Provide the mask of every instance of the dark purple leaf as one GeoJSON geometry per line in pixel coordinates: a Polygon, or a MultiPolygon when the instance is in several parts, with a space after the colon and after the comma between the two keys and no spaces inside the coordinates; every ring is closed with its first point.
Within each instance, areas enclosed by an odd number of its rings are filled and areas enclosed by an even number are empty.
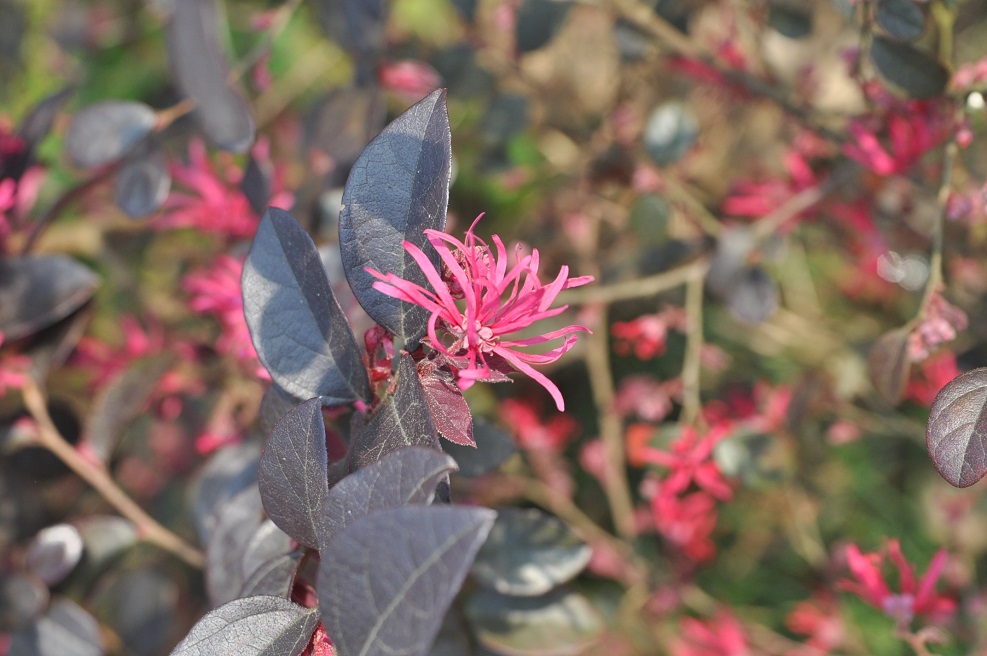
{"type": "Polygon", "coordinates": [[[298,654],[310,640],[319,620],[316,609],[305,608],[289,601],[275,596],[253,596],[232,601],[206,614],[172,652],[171,656],[282,656],[298,654]]]}
{"type": "Polygon", "coordinates": [[[408,344],[414,345],[426,332],[429,314],[424,308],[389,297],[371,288],[375,279],[365,268],[392,273],[412,283],[427,286],[423,272],[401,245],[404,240],[421,247],[437,263],[438,257],[422,232],[427,228],[442,230],[447,212],[451,164],[451,137],[444,90],[437,90],[413,106],[387,126],[366,148],[355,163],[345,187],[340,222],[340,248],[346,275],[356,297],[371,318],[408,344]]]}
{"type": "Polygon", "coordinates": [[[450,608],[444,619],[433,645],[428,656],[476,656],[476,648],[465,619],[461,609],[454,606],[450,608]]]}
{"type": "Polygon", "coordinates": [[[136,361],[118,374],[96,394],[92,410],[86,424],[81,445],[92,455],[104,464],[108,462],[124,434],[125,428],[145,411],[151,394],[157,389],[162,378],[175,361],[171,354],[161,354],[136,361]]]}
{"type": "Polygon", "coordinates": [[[276,383],[291,395],[302,398],[323,397],[323,404],[336,405],[370,397],[369,382],[361,354],[349,325],[333,294],[315,244],[294,218],[285,211],[271,207],[264,215],[244,265],[242,281],[245,317],[258,355],[276,383]]]}
{"type": "Polygon", "coordinates": [[[470,624],[481,644],[499,654],[537,654],[541,656],[574,656],[585,653],[590,646],[601,637],[606,627],[602,616],[583,595],[560,588],[538,597],[521,597],[504,595],[482,587],[467,603],[466,613],[470,624]]]}
{"type": "Polygon", "coordinates": [[[260,446],[254,441],[222,448],[214,454],[197,476],[192,497],[193,516],[200,541],[204,544],[209,543],[218,520],[218,516],[215,509],[246,488],[256,483],[260,452],[260,446]]]}
{"type": "Polygon", "coordinates": [[[812,6],[804,3],[800,0],[775,0],[769,3],[768,24],[782,35],[792,39],[800,39],[811,35],[813,26],[813,19],[812,6]]]}
{"type": "Polygon", "coordinates": [[[919,38],[924,30],[925,17],[921,8],[912,0],[877,0],[875,17],[877,24],[895,38],[908,41],[913,41],[919,38]]]}
{"type": "Polygon", "coordinates": [[[218,506],[214,512],[216,517],[215,528],[206,547],[206,568],[205,573],[207,591],[212,605],[217,607],[237,597],[243,585],[242,567],[243,557],[251,537],[261,523],[262,507],[260,495],[256,487],[252,486],[242,491],[228,501],[218,506]]]}
{"type": "Polygon", "coordinates": [[[772,316],[778,308],[779,302],[779,292],[775,282],[762,267],[755,265],[743,269],[729,293],[727,299],[727,304],[732,314],[741,321],[750,324],[755,324],[763,322],[772,316]]]}
{"type": "Polygon", "coordinates": [[[322,26],[331,37],[352,55],[356,68],[356,80],[358,85],[367,87],[373,80],[377,62],[383,54],[386,46],[386,25],[389,12],[390,0],[319,0],[316,4],[322,26]]]}
{"type": "Polygon", "coordinates": [[[72,163],[83,168],[101,166],[121,159],[152,133],[157,123],[157,116],[153,109],[140,102],[112,100],[90,105],[80,110],[72,117],[65,139],[65,150],[72,163]]]}
{"type": "Polygon", "coordinates": [[[933,97],[943,93],[950,78],[950,74],[946,67],[932,55],[909,44],[896,41],[876,34],[871,45],[870,54],[877,71],[888,81],[904,90],[911,97],[920,99],[933,97]]]}
{"type": "Polygon", "coordinates": [[[83,551],[83,539],[78,530],[70,524],[58,524],[43,529],[36,534],[27,550],[26,557],[26,565],[28,570],[49,586],[55,586],[73,571],[81,559],[83,551]]]}
{"type": "Polygon", "coordinates": [[[68,316],[91,298],[98,284],[98,279],[88,268],[69,258],[59,255],[27,256],[0,260],[0,330],[6,340],[13,340],[30,335],[68,316]]]}
{"type": "Polygon", "coordinates": [[[228,78],[230,70],[228,62],[219,42],[219,12],[216,0],[174,0],[173,11],[166,34],[170,62],[175,76],[182,91],[196,101],[196,117],[205,135],[219,148],[236,153],[246,152],[253,142],[255,131],[254,121],[244,100],[238,92],[230,86],[228,78]]]}
{"type": "Polygon", "coordinates": [[[458,474],[468,478],[480,476],[491,472],[495,470],[518,450],[511,436],[495,425],[481,418],[476,418],[473,424],[473,435],[477,447],[462,446],[447,442],[442,444],[443,450],[450,454],[456,461],[459,468],[458,474]]]}
{"type": "Polygon", "coordinates": [[[36,380],[43,381],[51,371],[58,368],[67,361],[84,334],[92,313],[92,306],[88,302],[64,318],[33,334],[25,353],[31,358],[32,374],[36,380]]]}
{"type": "Polygon", "coordinates": [[[93,580],[104,571],[106,566],[125,551],[137,543],[138,539],[137,529],[131,521],[116,515],[92,515],[79,519],[76,523],[84,545],[83,561],[80,569],[83,577],[93,580]]]}
{"type": "Polygon", "coordinates": [[[663,104],[656,108],[649,117],[642,137],[645,151],[659,166],[667,166],[680,160],[695,144],[699,131],[698,123],[688,108],[682,102],[672,101],[663,104]]]}
{"type": "Polygon", "coordinates": [[[436,371],[421,377],[421,383],[433,423],[441,436],[458,445],[476,446],[473,436],[473,421],[469,408],[461,391],[451,379],[443,376],[436,371]]]}
{"type": "Polygon", "coordinates": [[[263,595],[269,595],[288,598],[292,590],[294,580],[302,559],[304,552],[299,549],[291,553],[274,557],[260,564],[245,581],[239,596],[244,597],[263,595]]]}
{"type": "Polygon", "coordinates": [[[868,358],[868,371],[873,384],[879,395],[887,402],[892,405],[897,405],[903,399],[909,375],[910,363],[908,356],[908,338],[910,331],[908,326],[889,331],[876,340],[870,350],[868,358]]]}
{"type": "Polygon", "coordinates": [[[383,458],[354,472],[331,488],[323,508],[319,529],[320,549],[324,551],[328,544],[348,526],[367,514],[381,510],[414,504],[427,505],[434,499],[437,485],[457,466],[451,457],[433,449],[417,447],[405,447],[392,452],[383,458]]]}
{"type": "Polygon", "coordinates": [[[332,91],[318,105],[309,121],[307,144],[320,150],[331,157],[338,167],[345,167],[347,171],[358,158],[365,147],[380,131],[384,124],[386,112],[382,94],[378,88],[343,87],[332,91]]]}
{"type": "Polygon", "coordinates": [[[258,215],[262,215],[266,211],[271,194],[272,171],[270,166],[257,160],[253,155],[251,155],[240,183],[240,187],[247,199],[253,212],[258,215]]]}
{"type": "Polygon", "coordinates": [[[936,468],[942,477],[956,487],[968,487],[980,480],[987,471],[987,395],[987,368],[980,368],[961,374],[941,389],[932,404],[926,430],[927,448],[936,468]]]}
{"type": "Polygon", "coordinates": [[[146,565],[135,569],[131,567],[121,568],[110,579],[108,587],[101,585],[97,604],[104,622],[122,641],[127,653],[136,656],[155,656],[165,653],[168,648],[174,645],[178,614],[178,602],[182,600],[179,582],[173,574],[163,568],[146,565]]]}
{"type": "Polygon", "coordinates": [[[75,91],[71,87],[67,87],[46,97],[36,104],[23,118],[18,129],[20,136],[33,148],[49,134],[59,113],[66,102],[75,91]]]}
{"type": "Polygon", "coordinates": [[[487,540],[476,556],[472,572],[479,581],[501,593],[522,596],[535,596],[543,594],[578,575],[587,564],[591,555],[591,548],[581,541],[563,521],[536,509],[507,508],[498,511],[498,516],[487,540]]]}
{"type": "Polygon", "coordinates": [[[281,419],[304,399],[298,399],[289,394],[276,384],[271,384],[262,398],[259,413],[259,424],[262,434],[269,435],[278,421],[281,419]]]}
{"type": "Polygon", "coordinates": [[[406,506],[372,513],[360,519],[334,538],[323,553],[319,572],[318,593],[322,618],[340,656],[392,656],[422,656],[428,652],[449,605],[461,586],[476,553],[486,537],[496,515],[490,509],[444,506],[406,506]]]}
{"type": "Polygon", "coordinates": [[[268,516],[276,525],[302,544],[312,547],[318,546],[318,528],[322,506],[328,492],[328,462],[325,428],[320,398],[313,398],[303,403],[287,414],[276,425],[261,457],[258,479],[261,497],[268,516]]]}
{"type": "Polygon", "coordinates": [[[352,472],[379,460],[389,453],[402,447],[413,446],[429,447],[441,451],[438,438],[420,382],[416,366],[410,355],[404,354],[401,358],[397,376],[397,384],[394,394],[383,401],[366,423],[352,438],[352,443],[347,456],[348,469],[352,472]]]}
{"type": "Polygon", "coordinates": [[[21,572],[4,571],[0,579],[0,633],[9,633],[32,622],[43,612],[49,601],[49,591],[46,585],[34,577],[21,572]]]}
{"type": "Polygon", "coordinates": [[[157,211],[163,204],[171,187],[171,178],[165,157],[158,146],[150,144],[132,153],[125,159],[116,175],[115,186],[115,205],[131,218],[143,218],[157,211]]]}
{"type": "Polygon", "coordinates": [[[58,599],[49,608],[46,614],[33,625],[12,633],[8,649],[8,654],[20,656],[63,656],[69,654],[73,656],[103,656],[104,652],[103,643],[99,625],[91,615],[75,603],[67,599],[58,599]]]}
{"type": "Polygon", "coordinates": [[[274,522],[268,519],[259,526],[247,544],[244,553],[241,566],[242,573],[244,580],[252,576],[259,567],[275,558],[290,554],[294,547],[292,538],[278,527],[274,522]]]}
{"type": "Polygon", "coordinates": [[[556,0],[523,0],[518,8],[515,23],[515,37],[518,51],[524,53],[539,49],[548,43],[561,28],[571,6],[571,2],[560,2],[556,0]]]}

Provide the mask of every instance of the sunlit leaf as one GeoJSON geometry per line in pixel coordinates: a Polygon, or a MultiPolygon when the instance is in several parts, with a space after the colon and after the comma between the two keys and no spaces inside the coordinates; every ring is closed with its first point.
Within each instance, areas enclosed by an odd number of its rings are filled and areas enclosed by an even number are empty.
{"type": "Polygon", "coordinates": [[[932,404],[926,430],[927,448],[935,466],[942,477],[956,487],[968,487],[980,480],[987,471],[987,368],[979,368],[960,375],[941,389],[932,404]]]}
{"type": "Polygon", "coordinates": [[[275,596],[253,596],[232,601],[206,614],[173,651],[171,656],[284,656],[290,654],[298,654],[310,639],[318,623],[318,614],[316,609],[305,608],[289,601],[275,596]]]}
{"type": "Polygon", "coordinates": [[[76,261],[62,255],[41,255],[0,259],[0,330],[6,340],[14,340],[34,333],[69,315],[91,298],[98,284],[98,279],[92,271],[76,261]]]}
{"type": "Polygon", "coordinates": [[[140,102],[113,100],[89,105],[80,110],[72,117],[65,139],[65,151],[74,165],[87,168],[104,165],[121,159],[151,134],[158,120],[153,109],[140,102]]]}
{"type": "Polygon", "coordinates": [[[442,437],[456,444],[476,447],[473,437],[473,423],[471,414],[462,392],[450,377],[441,376],[437,371],[421,377],[421,383],[434,425],[442,437]]]}
{"type": "Polygon", "coordinates": [[[406,506],[371,513],[349,526],[331,541],[322,554],[318,585],[320,610],[328,631],[340,656],[422,656],[428,652],[450,603],[458,591],[476,553],[490,529],[496,513],[488,509],[441,506],[406,506]]]}
{"type": "Polygon", "coordinates": [[[74,569],[81,559],[83,551],[83,540],[78,529],[69,524],[57,524],[43,529],[37,533],[29,545],[26,555],[26,563],[28,570],[49,586],[57,585],[74,569]]]}
{"type": "Polygon", "coordinates": [[[674,163],[683,157],[693,146],[698,136],[698,123],[688,108],[682,102],[672,101],[661,105],[654,110],[647,121],[643,135],[644,150],[657,164],[664,166],[674,163]]]}

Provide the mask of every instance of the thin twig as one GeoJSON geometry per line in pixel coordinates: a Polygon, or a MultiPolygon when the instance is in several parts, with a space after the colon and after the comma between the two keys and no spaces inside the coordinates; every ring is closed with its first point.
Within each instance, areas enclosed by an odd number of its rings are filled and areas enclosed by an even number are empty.
{"type": "Polygon", "coordinates": [[[703,291],[705,275],[702,271],[697,270],[695,275],[687,281],[685,309],[687,320],[687,338],[682,370],[683,400],[681,422],[686,425],[694,425],[701,420],[700,376],[701,372],[701,355],[704,338],[703,325],[703,291]]]}
{"type": "Polygon", "coordinates": [[[50,451],[92,487],[124,517],[134,523],[142,539],[171,553],[193,567],[202,568],[204,564],[204,557],[202,553],[155,520],[125,493],[112,479],[106,470],[88,461],[64,439],[50,417],[42,391],[34,379],[28,379],[22,390],[25,405],[38,427],[38,443],[50,451]]]}
{"type": "Polygon", "coordinates": [[[559,295],[560,302],[572,305],[595,303],[609,304],[621,301],[650,297],[676,288],[685,284],[696,276],[704,277],[709,265],[707,258],[701,258],[670,270],[646,277],[603,286],[592,286],[566,291],[559,295]]]}

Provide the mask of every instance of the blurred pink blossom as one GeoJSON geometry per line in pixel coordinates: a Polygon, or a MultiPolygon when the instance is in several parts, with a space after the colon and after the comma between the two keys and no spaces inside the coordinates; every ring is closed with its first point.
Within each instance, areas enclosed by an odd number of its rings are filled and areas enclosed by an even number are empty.
{"type": "Polygon", "coordinates": [[[382,65],[378,71],[378,80],[382,88],[394,93],[406,102],[411,103],[417,102],[441,85],[441,78],[434,68],[424,62],[417,60],[400,60],[382,65]]]}
{"type": "Polygon", "coordinates": [[[968,320],[966,315],[962,310],[946,301],[939,293],[933,293],[922,313],[921,320],[908,336],[908,351],[909,359],[913,362],[920,362],[928,358],[931,352],[938,348],[941,344],[952,341],[957,337],[957,333],[966,329],[968,325],[968,320]]]}
{"type": "Polygon", "coordinates": [[[913,371],[906,388],[905,397],[926,406],[930,406],[941,389],[948,383],[961,374],[957,364],[955,354],[949,350],[943,349],[937,354],[922,361],[917,368],[913,371]]]}
{"type": "Polygon", "coordinates": [[[843,643],[846,632],[845,626],[835,599],[830,594],[820,594],[799,603],[791,610],[786,618],[786,627],[793,633],[809,637],[804,644],[806,648],[793,650],[785,656],[817,656],[830,653],[843,643]]]}
{"type": "Polygon", "coordinates": [[[680,620],[681,638],[675,642],[672,648],[672,656],[753,656],[754,652],[748,645],[746,634],[741,624],[729,610],[720,610],[714,618],[708,620],[686,617],[680,620]]]}
{"type": "Polygon", "coordinates": [[[668,330],[673,329],[685,332],[687,323],[686,316],[682,308],[668,307],[657,313],[644,315],[630,321],[613,323],[610,330],[614,340],[614,350],[618,355],[626,356],[632,353],[640,360],[649,360],[665,353],[668,330]]]}
{"type": "Polygon", "coordinates": [[[499,413],[505,424],[513,430],[519,447],[528,450],[560,453],[577,433],[580,425],[568,414],[555,414],[543,422],[537,405],[531,401],[521,398],[510,398],[500,402],[499,413]]]}

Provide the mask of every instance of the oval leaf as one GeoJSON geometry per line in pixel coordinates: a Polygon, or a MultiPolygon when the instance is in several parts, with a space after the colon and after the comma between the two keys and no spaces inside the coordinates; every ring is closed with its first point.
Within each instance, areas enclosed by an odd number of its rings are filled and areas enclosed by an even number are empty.
{"type": "Polygon", "coordinates": [[[413,106],[387,126],[366,148],[354,164],[344,189],[343,206],[340,216],[340,248],[346,275],[356,297],[371,318],[407,343],[414,345],[426,332],[429,314],[424,308],[389,297],[371,288],[375,279],[365,268],[392,273],[414,284],[429,286],[422,271],[401,245],[404,240],[421,247],[437,265],[438,257],[422,232],[428,228],[441,230],[445,224],[451,171],[451,136],[444,90],[437,90],[413,106]]]}
{"type": "Polygon", "coordinates": [[[276,424],[260,460],[258,482],[264,507],[270,519],[281,529],[300,543],[312,547],[318,546],[318,527],[322,506],[328,492],[328,460],[325,428],[320,398],[313,398],[296,407],[276,424]]]}
{"type": "Polygon", "coordinates": [[[539,510],[510,508],[501,510],[486,542],[477,555],[472,571],[479,581],[502,593],[523,596],[534,596],[543,594],[578,575],[589,561],[592,550],[575,535],[563,521],[539,510]]]}
{"type": "Polygon", "coordinates": [[[257,529],[246,546],[242,561],[242,572],[244,580],[248,578],[259,568],[264,564],[275,558],[292,553],[293,547],[293,539],[270,520],[265,520],[257,529]]]}
{"type": "Polygon", "coordinates": [[[910,41],[917,39],[923,34],[925,17],[920,7],[912,0],[877,0],[875,17],[877,24],[895,38],[910,41]]]}
{"type": "Polygon", "coordinates": [[[319,608],[328,632],[340,656],[422,656],[428,652],[450,603],[457,593],[477,551],[486,537],[496,515],[490,509],[443,506],[406,506],[373,513],[362,518],[336,536],[322,555],[318,584],[319,608]]]}
{"type": "Polygon", "coordinates": [[[968,487],[980,480],[987,471],[987,387],[987,368],[980,368],[960,375],[941,389],[932,404],[926,430],[927,448],[936,468],[942,477],[956,487],[968,487]]]}
{"type": "Polygon", "coordinates": [[[153,109],[140,102],[112,100],[89,105],[77,112],[72,118],[65,139],[65,150],[70,160],[77,166],[86,168],[104,165],[118,160],[125,156],[139,143],[151,134],[157,122],[157,117],[153,109]]]}
{"type": "Polygon", "coordinates": [[[255,126],[248,108],[241,95],[228,84],[229,65],[219,43],[219,11],[215,0],[174,0],[173,11],[166,34],[170,63],[181,90],[197,102],[195,114],[205,135],[218,147],[228,151],[240,153],[247,151],[254,140],[255,126]]]}
{"type": "Polygon", "coordinates": [[[515,38],[518,51],[522,53],[527,53],[545,46],[559,32],[572,5],[570,2],[560,2],[556,0],[523,0],[517,10],[517,15],[515,21],[515,38]]]}
{"type": "Polygon", "coordinates": [[[455,459],[459,469],[458,475],[470,478],[480,476],[494,471],[518,450],[512,437],[497,426],[481,418],[477,418],[474,422],[473,431],[476,447],[463,446],[447,442],[442,444],[443,450],[450,454],[455,459]]]}
{"type": "Polygon", "coordinates": [[[114,197],[116,206],[131,218],[143,218],[157,211],[165,201],[171,186],[171,178],[165,157],[158,147],[149,147],[127,157],[117,174],[115,185],[114,197]]]}
{"type": "Polygon", "coordinates": [[[868,357],[868,372],[873,383],[880,396],[891,405],[896,405],[901,402],[904,396],[909,375],[910,363],[908,357],[908,338],[910,331],[906,325],[881,335],[871,348],[868,357]]]}
{"type": "Polygon", "coordinates": [[[259,565],[245,581],[239,596],[244,597],[260,595],[269,595],[288,598],[292,590],[296,574],[301,562],[304,552],[299,549],[291,553],[275,557],[259,565]]]}
{"type": "Polygon", "coordinates": [[[657,164],[664,166],[674,163],[683,157],[694,144],[698,136],[698,123],[686,106],[679,102],[668,102],[655,109],[648,120],[643,135],[645,151],[657,164]]]}
{"type": "Polygon", "coordinates": [[[18,571],[8,571],[0,579],[0,632],[9,633],[35,620],[47,607],[49,599],[49,591],[46,585],[34,577],[18,571]]]}
{"type": "Polygon", "coordinates": [[[323,397],[323,404],[332,405],[369,398],[369,382],[361,354],[349,325],[333,294],[314,242],[293,217],[285,211],[272,207],[267,210],[260,224],[243,268],[242,284],[245,316],[253,343],[260,359],[276,382],[288,393],[301,398],[323,397]]]}
{"type": "Polygon", "coordinates": [[[364,427],[358,430],[352,440],[352,445],[346,459],[348,471],[352,472],[376,462],[392,451],[403,447],[414,446],[429,447],[442,451],[420,381],[416,366],[410,355],[403,354],[399,365],[395,393],[380,404],[364,427]]]}
{"type": "Polygon", "coordinates": [[[602,635],[605,627],[602,617],[585,597],[575,592],[559,589],[539,597],[520,597],[503,595],[488,589],[481,589],[467,604],[466,612],[472,628],[482,644],[497,653],[510,656],[570,656],[585,653],[587,648],[602,635]]]}
{"type": "Polygon", "coordinates": [[[870,52],[874,64],[880,74],[888,81],[904,90],[912,98],[929,98],[943,93],[950,78],[950,74],[946,67],[931,55],[909,44],[899,42],[879,35],[874,37],[870,52]]]}
{"type": "Polygon", "coordinates": [[[432,502],[438,484],[448,473],[456,469],[456,464],[451,457],[436,450],[418,447],[408,447],[394,451],[380,460],[358,470],[332,487],[323,508],[319,530],[320,546],[324,550],[331,540],[348,526],[367,514],[380,510],[414,504],[423,506],[432,502]]]}
{"type": "Polygon", "coordinates": [[[421,383],[433,422],[440,435],[454,444],[477,447],[473,437],[473,423],[471,413],[462,392],[450,377],[443,376],[436,371],[420,377],[421,383]]]}
{"type": "Polygon", "coordinates": [[[171,656],[283,656],[287,654],[298,654],[312,637],[319,620],[316,609],[305,608],[289,601],[275,596],[254,596],[232,601],[206,614],[173,651],[171,656]]]}
{"type": "Polygon", "coordinates": [[[734,317],[745,323],[754,324],[760,323],[771,317],[778,308],[779,304],[779,291],[776,283],[762,267],[755,265],[743,269],[739,277],[728,293],[727,302],[729,308],[734,317]]]}
{"type": "Polygon", "coordinates": [[[57,599],[49,608],[46,614],[37,620],[35,624],[20,630],[11,635],[7,653],[21,656],[49,656],[57,654],[70,654],[74,656],[101,656],[105,653],[99,624],[87,611],[68,599],[57,599]]]}
{"type": "Polygon", "coordinates": [[[34,333],[69,315],[91,298],[98,284],[98,279],[94,273],[74,260],[60,255],[46,255],[0,259],[0,330],[6,340],[14,340],[34,333]]]}
{"type": "Polygon", "coordinates": [[[59,524],[40,530],[27,549],[26,562],[28,570],[49,586],[57,585],[74,569],[81,559],[83,551],[83,539],[78,529],[68,524],[59,524]]]}
{"type": "Polygon", "coordinates": [[[256,486],[250,486],[216,509],[216,524],[206,548],[206,585],[210,600],[215,608],[235,598],[243,585],[242,565],[243,558],[252,535],[261,524],[262,505],[259,493],[256,486]]]}

